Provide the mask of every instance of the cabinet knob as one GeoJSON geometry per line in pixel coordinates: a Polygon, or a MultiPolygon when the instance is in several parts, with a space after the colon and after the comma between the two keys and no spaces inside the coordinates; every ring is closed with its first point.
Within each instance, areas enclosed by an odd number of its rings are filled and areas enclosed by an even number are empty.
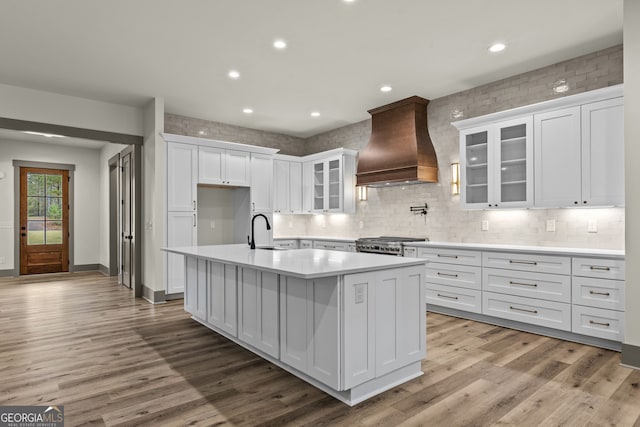
{"type": "Polygon", "coordinates": [[[490,207],[492,207],[492,204],[487,205],[490,207]]]}
{"type": "Polygon", "coordinates": [[[584,202],[583,200],[583,204],[587,204],[587,203],[586,199],[584,202]]]}
{"type": "Polygon", "coordinates": [[[574,201],[574,205],[575,203],[577,206],[578,202],[579,201],[574,201]]]}

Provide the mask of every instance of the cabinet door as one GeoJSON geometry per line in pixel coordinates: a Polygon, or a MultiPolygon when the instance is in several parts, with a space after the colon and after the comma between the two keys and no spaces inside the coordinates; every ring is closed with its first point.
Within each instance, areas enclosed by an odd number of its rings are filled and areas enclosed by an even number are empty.
{"type": "Polygon", "coordinates": [[[252,210],[254,213],[263,212],[272,212],[273,200],[272,201],[273,175],[273,157],[270,155],[251,153],[251,196],[252,210]]]}
{"type": "Polygon", "coordinates": [[[290,163],[289,161],[283,160],[273,160],[274,178],[274,212],[278,213],[282,212],[285,213],[289,213],[290,209],[289,202],[290,163]]]}
{"type": "Polygon", "coordinates": [[[280,360],[302,372],[307,372],[307,366],[308,352],[310,336],[308,335],[307,318],[307,280],[286,276],[281,276],[280,283],[280,299],[281,315],[280,319],[281,349],[280,360]]]}
{"type": "Polygon", "coordinates": [[[227,332],[233,336],[237,336],[237,283],[236,266],[232,265],[215,262],[209,262],[209,283],[207,311],[207,321],[214,326],[219,328],[227,332]]]}
{"type": "Polygon", "coordinates": [[[492,181],[491,171],[489,167],[490,156],[489,149],[489,141],[492,139],[493,131],[491,127],[483,127],[461,131],[460,136],[461,186],[460,199],[463,208],[487,208],[492,207],[493,202],[490,203],[489,183],[492,181]]]}
{"type": "Polygon", "coordinates": [[[278,320],[279,308],[278,275],[274,273],[264,272],[248,268],[240,268],[240,274],[239,287],[238,338],[250,345],[276,358],[279,358],[279,325],[278,320]]]}
{"type": "Polygon", "coordinates": [[[220,148],[213,147],[199,146],[198,149],[198,182],[205,184],[223,184],[225,180],[225,150],[220,148]]]}
{"type": "Polygon", "coordinates": [[[167,211],[196,211],[197,189],[196,191],[197,177],[197,149],[196,145],[169,142],[167,145],[167,211]]]}
{"type": "Polygon", "coordinates": [[[495,179],[494,186],[494,207],[524,207],[531,206],[533,202],[533,140],[532,136],[533,120],[531,116],[526,118],[502,122],[496,125],[495,136],[494,164],[489,165],[494,168],[493,172],[495,179]]]}
{"type": "Polygon", "coordinates": [[[250,154],[249,152],[234,150],[226,150],[225,181],[226,184],[237,186],[250,186],[250,154]]]}
{"type": "Polygon", "coordinates": [[[616,98],[582,106],[582,203],[588,205],[624,205],[624,121],[623,98],[616,98]]]}
{"type": "Polygon", "coordinates": [[[580,124],[580,107],[574,107],[540,114],[534,116],[534,144],[535,166],[535,199],[534,203],[536,207],[564,207],[581,205],[581,147],[580,124]]]}
{"type": "Polygon", "coordinates": [[[195,317],[205,321],[207,313],[206,307],[207,303],[207,261],[193,257],[186,257],[186,282],[184,299],[185,311],[190,313],[195,317]]]}
{"type": "Polygon", "coordinates": [[[301,213],[303,210],[303,194],[302,171],[302,163],[296,162],[289,162],[289,209],[291,213],[301,213]]]}
{"type": "Polygon", "coordinates": [[[326,169],[324,161],[312,162],[312,192],[313,196],[312,205],[312,211],[317,212],[326,212],[326,184],[329,180],[326,176],[326,169]]]}
{"type": "Polygon", "coordinates": [[[341,158],[333,158],[325,161],[326,178],[325,193],[325,207],[328,212],[342,212],[343,208],[343,174],[341,158]]]}
{"type": "Polygon", "coordinates": [[[311,213],[314,211],[315,197],[315,188],[314,183],[315,181],[314,164],[313,162],[305,162],[302,166],[302,213],[311,213]]]}
{"type": "MultiPolygon", "coordinates": [[[[182,246],[192,246],[197,245],[196,212],[168,212],[167,217],[167,246],[171,247],[182,246]]],[[[172,294],[184,292],[185,281],[184,256],[167,252],[167,283],[166,294],[172,294]]]]}
{"type": "Polygon", "coordinates": [[[384,270],[377,272],[375,299],[376,350],[375,354],[376,366],[376,376],[380,376],[404,366],[409,363],[420,360],[426,355],[426,320],[424,278],[424,268],[419,266],[411,269],[398,269],[384,270]]]}

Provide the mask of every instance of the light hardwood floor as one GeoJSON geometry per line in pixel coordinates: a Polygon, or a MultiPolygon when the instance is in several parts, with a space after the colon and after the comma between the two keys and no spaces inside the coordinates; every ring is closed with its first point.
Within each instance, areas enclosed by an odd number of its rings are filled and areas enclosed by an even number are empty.
{"type": "Polygon", "coordinates": [[[178,426],[231,425],[407,425],[458,426],[511,425],[640,426],[640,372],[619,366],[619,353],[431,313],[428,317],[428,356],[423,363],[424,376],[350,408],[189,319],[180,301],[154,306],[131,297],[130,291],[98,273],[81,273],[0,280],[0,405],[64,404],[67,426],[84,425],[178,426]]]}

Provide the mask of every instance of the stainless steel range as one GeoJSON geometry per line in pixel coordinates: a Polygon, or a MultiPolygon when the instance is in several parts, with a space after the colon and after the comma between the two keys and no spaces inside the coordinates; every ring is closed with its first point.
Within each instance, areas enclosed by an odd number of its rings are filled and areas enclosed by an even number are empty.
{"type": "Polygon", "coordinates": [[[428,241],[428,238],[393,237],[391,236],[381,236],[383,237],[365,238],[360,238],[355,241],[356,247],[356,251],[359,252],[375,253],[400,256],[404,256],[404,244],[415,242],[423,242],[428,241]]]}

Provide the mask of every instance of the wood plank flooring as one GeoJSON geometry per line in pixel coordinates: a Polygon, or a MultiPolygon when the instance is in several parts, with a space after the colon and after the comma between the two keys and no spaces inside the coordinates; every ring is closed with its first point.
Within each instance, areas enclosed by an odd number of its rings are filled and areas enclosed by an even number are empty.
{"type": "Polygon", "coordinates": [[[0,279],[0,405],[64,404],[67,425],[141,426],[282,425],[346,426],[371,425],[489,426],[494,425],[529,426],[640,426],[640,372],[621,367],[619,353],[432,313],[427,314],[428,354],[422,365],[426,375],[350,408],[191,320],[178,301],[155,306],[131,296],[131,292],[98,272],[0,279]]]}

